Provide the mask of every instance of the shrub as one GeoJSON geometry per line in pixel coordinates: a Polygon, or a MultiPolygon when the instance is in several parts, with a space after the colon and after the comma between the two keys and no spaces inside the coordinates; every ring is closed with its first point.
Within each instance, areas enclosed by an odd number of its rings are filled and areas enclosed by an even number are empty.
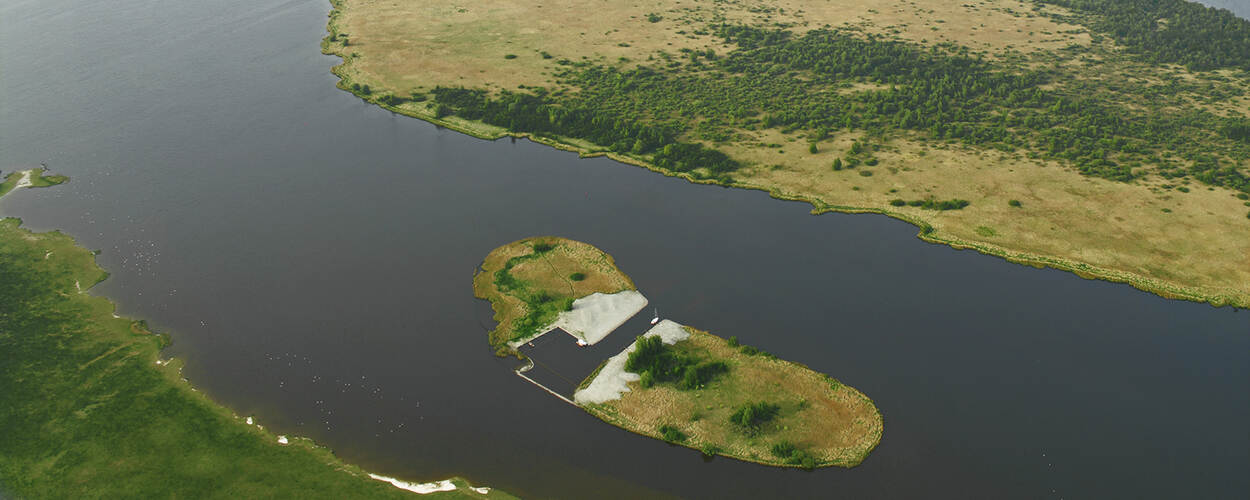
{"type": "Polygon", "coordinates": [[[534,244],[533,248],[535,253],[544,253],[550,251],[555,247],[551,243],[541,242],[534,244]]]}
{"type": "Polygon", "coordinates": [[[685,367],[682,378],[678,385],[679,388],[688,390],[693,389],[699,389],[705,386],[716,376],[729,370],[728,365],[720,361],[713,361],[695,365],[689,365],[685,367]]]}
{"type": "Polygon", "coordinates": [[[718,446],[710,443],[704,445],[701,449],[702,454],[706,457],[711,457],[717,455],[721,450],[718,446]]]}
{"type": "Polygon", "coordinates": [[[1022,206],[1022,204],[1019,200],[1013,199],[1008,201],[1008,205],[1012,207],[1017,207],[1017,208],[1022,206]]]}
{"type": "Polygon", "coordinates": [[[572,281],[581,281],[585,280],[586,276],[584,273],[578,272],[574,272],[576,273],[572,273],[569,277],[572,281]]]}
{"type": "Polygon", "coordinates": [[[760,351],[756,348],[748,345],[740,346],[740,352],[747,355],[754,355],[759,354],[760,351]]]}
{"type": "Polygon", "coordinates": [[[508,54],[504,55],[505,60],[506,59],[513,59],[517,58],[517,55],[513,54],[508,54]]]}
{"type": "Polygon", "coordinates": [[[654,13],[649,13],[647,16],[647,20],[651,23],[656,23],[662,20],[663,19],[661,15],[654,13]]]}
{"type": "Polygon", "coordinates": [[[874,166],[878,164],[878,159],[874,157],[872,157],[865,160],[864,163],[869,166],[874,166]]]}
{"type": "Polygon", "coordinates": [[[812,142],[809,146],[809,153],[814,154],[818,153],[818,148],[816,144],[812,142]]]}
{"type": "Polygon", "coordinates": [[[659,431],[663,439],[668,442],[673,443],[681,442],[686,440],[688,436],[679,430],[666,424],[659,427],[659,431]]]}
{"type": "Polygon", "coordinates": [[[798,450],[793,444],[788,441],[782,441],[775,444],[771,447],[771,453],[778,458],[788,458],[798,450]]]}
{"type": "Polygon", "coordinates": [[[744,432],[748,434],[754,434],[759,432],[762,426],[775,418],[780,411],[780,407],[774,404],[763,402],[749,403],[738,408],[730,417],[730,422],[738,427],[744,432]]]}
{"type": "Polygon", "coordinates": [[[899,207],[903,206],[907,204],[907,202],[901,199],[897,199],[890,200],[890,204],[893,206],[899,207]]]}
{"type": "Polygon", "coordinates": [[[644,371],[641,375],[640,381],[639,382],[641,387],[646,388],[651,388],[654,384],[654,377],[650,371],[644,371]]]}
{"type": "Polygon", "coordinates": [[[735,336],[731,336],[727,341],[729,346],[732,347],[737,347],[740,345],[738,340],[735,336]]]}
{"type": "Polygon", "coordinates": [[[1238,198],[1242,200],[1246,200],[1250,199],[1250,194],[1244,193],[1238,193],[1236,194],[1237,198],[1238,198]]]}
{"type": "Polygon", "coordinates": [[[836,171],[840,171],[843,167],[843,163],[841,158],[835,158],[832,164],[832,169],[836,171]]]}
{"type": "Polygon", "coordinates": [[[778,458],[783,459],[787,464],[800,466],[807,469],[811,469],[815,467],[815,459],[807,451],[799,449],[793,444],[787,441],[782,441],[775,444],[771,447],[771,453],[778,458]]]}
{"type": "Polygon", "coordinates": [[[874,174],[870,171],[866,170],[861,170],[858,174],[865,177],[869,177],[873,175],[874,174]]]}
{"type": "Polygon", "coordinates": [[[553,57],[551,54],[545,51],[540,51],[540,56],[544,59],[552,59],[553,57]]]}

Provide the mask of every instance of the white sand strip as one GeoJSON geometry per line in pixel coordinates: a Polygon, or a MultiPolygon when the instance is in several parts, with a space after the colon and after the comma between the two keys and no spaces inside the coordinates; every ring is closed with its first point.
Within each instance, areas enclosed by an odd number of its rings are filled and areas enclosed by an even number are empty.
{"type": "MultiPolygon", "coordinates": [[[[636,340],[618,354],[611,357],[600,371],[587,387],[574,393],[574,401],[579,404],[597,404],[612,400],[619,399],[624,392],[630,391],[627,383],[641,379],[639,374],[629,372],[625,370],[625,365],[629,355],[636,348],[636,340]]],[[[644,336],[649,337],[658,335],[664,343],[670,345],[689,337],[689,333],[679,324],[670,320],[663,320],[646,332],[644,336]]]]}
{"type": "Polygon", "coordinates": [[[587,344],[595,344],[635,315],[647,305],[648,301],[640,292],[631,290],[611,294],[595,293],[574,301],[572,310],[561,312],[555,321],[541,330],[539,334],[509,343],[511,347],[516,348],[541,336],[559,327],[587,344]]]}
{"type": "Polygon", "coordinates": [[[17,182],[13,190],[15,191],[21,188],[27,188],[33,185],[31,178],[32,170],[26,170],[22,172],[22,176],[17,182]]]}
{"type": "Polygon", "coordinates": [[[427,494],[437,492],[451,491],[456,490],[456,486],[449,480],[445,480],[429,483],[412,483],[393,478],[370,473],[369,475],[372,479],[389,482],[395,487],[420,494],[427,494]]]}

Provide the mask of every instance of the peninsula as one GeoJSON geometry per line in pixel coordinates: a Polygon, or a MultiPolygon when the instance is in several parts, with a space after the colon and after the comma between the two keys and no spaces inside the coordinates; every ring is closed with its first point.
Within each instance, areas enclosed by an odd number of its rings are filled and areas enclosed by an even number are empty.
{"type": "Polygon", "coordinates": [[[890,2],[802,0],[605,2],[584,0],[454,2],[449,0],[334,0],[323,50],[344,60],[334,68],[340,87],[385,108],[483,138],[516,136],[589,155],[602,155],[696,182],[768,191],[774,197],[809,202],[815,212],[880,212],[916,224],[924,240],[1123,283],[1168,297],[1250,308],[1250,164],[1250,23],[1227,12],[1179,0],[913,0],[890,2]]]}
{"type": "MultiPolygon", "coordinates": [[[[535,365],[532,360],[516,373],[537,386],[607,422],[633,432],[701,451],[706,456],[719,455],[766,465],[810,468],[830,466],[852,467],[861,463],[880,441],[883,428],[882,417],[870,399],[857,390],[799,364],[781,360],[764,351],[656,317],[650,329],[587,376],[569,398],[522,374],[535,365]]],[[[586,345],[596,344],[638,312],[647,302],[609,255],[590,245],[558,237],[525,238],[490,251],[474,280],[474,295],[491,302],[498,325],[487,335],[497,354],[519,354],[532,341],[550,332],[564,331],[575,339],[554,339],[586,345]]]]}
{"type": "MultiPolygon", "coordinates": [[[[193,389],[181,375],[181,360],[160,358],[160,350],[169,343],[169,336],[152,332],[143,321],[116,316],[112,302],[86,292],[109,275],[95,263],[95,255],[61,232],[34,233],[22,228],[17,218],[0,218],[0,364],[0,496],[22,498],[412,498],[419,493],[441,498],[513,498],[502,491],[473,486],[459,478],[426,483],[408,482],[367,472],[344,462],[309,439],[274,434],[249,418],[240,417],[193,389]]],[[[63,176],[45,176],[43,167],[9,173],[0,185],[0,196],[10,195],[16,190],[60,184],[69,180],[63,176]]]]}

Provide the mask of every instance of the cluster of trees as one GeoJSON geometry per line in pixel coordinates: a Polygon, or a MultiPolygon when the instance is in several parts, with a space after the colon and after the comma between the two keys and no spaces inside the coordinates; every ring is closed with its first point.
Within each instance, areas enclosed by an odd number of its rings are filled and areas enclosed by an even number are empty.
{"type": "Polygon", "coordinates": [[[689,390],[703,388],[717,376],[730,370],[728,365],[721,361],[709,361],[701,362],[678,352],[670,346],[666,345],[659,336],[639,336],[636,342],[634,351],[630,353],[625,366],[626,371],[641,374],[640,384],[644,387],[649,387],[655,383],[668,382],[675,382],[678,388],[689,390]]]}
{"type": "MultiPolygon", "coordinates": [[[[951,140],[1009,151],[1027,148],[1050,158],[1067,161],[1083,173],[1121,181],[1133,180],[1144,162],[1163,163],[1153,153],[1161,148],[1181,152],[1184,162],[1169,167],[1214,184],[1250,191],[1250,178],[1232,165],[1223,165],[1212,172],[1193,163],[1202,151],[1196,138],[1219,127],[1219,118],[1209,113],[1144,113],[1130,110],[1098,95],[1067,95],[1041,87],[1054,79],[1045,71],[1019,70],[968,55],[965,48],[946,43],[924,48],[908,43],[828,29],[813,30],[799,37],[785,31],[723,24],[716,32],[738,48],[706,65],[661,69],[645,67],[626,70],[575,62],[560,77],[580,90],[575,99],[589,107],[621,115],[646,117],[649,122],[689,132],[696,130],[705,137],[733,135],[733,128],[781,128],[784,132],[803,128],[820,135],[839,129],[859,129],[883,135],[892,130],[912,130],[939,140],[951,140]],[[851,93],[830,91],[855,80],[881,84],[879,90],[851,93]],[[720,127],[719,135],[708,131],[720,127]]],[[[1250,152],[1244,147],[1235,152],[1246,158],[1250,152]]],[[[1240,129],[1227,129],[1235,136],[1240,129]]]]}
{"type": "Polygon", "coordinates": [[[1036,0],[1041,3],[1058,5],[1093,17],[1081,17],[1074,19],[1097,31],[1106,33],[1122,45],[1154,62],[1183,64],[1193,70],[1206,70],[1229,67],[1250,70],[1250,21],[1238,17],[1228,10],[1206,7],[1194,2],[1182,0],[1036,0]]]}
{"type": "MultiPolygon", "coordinates": [[[[925,209],[946,211],[947,210],[959,210],[971,205],[969,201],[960,199],[942,200],[929,199],[919,200],[912,200],[894,199],[889,203],[893,206],[908,206],[917,207],[925,209]]],[[[1018,201],[1017,204],[1012,206],[1018,206],[1018,201]]]]}
{"type": "Polygon", "coordinates": [[[658,123],[595,107],[589,103],[566,100],[559,101],[543,92],[531,93],[504,92],[497,97],[489,98],[484,90],[440,87],[432,91],[439,117],[450,114],[506,128],[510,131],[540,135],[572,137],[587,140],[616,152],[651,156],[656,165],[674,171],[697,173],[696,177],[708,177],[727,182],[733,180],[727,175],[742,166],[721,152],[709,149],[700,144],[683,142],[677,139],[683,128],[674,124],[658,123]]]}
{"type": "Polygon", "coordinates": [[[659,65],[622,69],[587,61],[563,63],[559,82],[578,91],[551,93],[538,89],[531,93],[502,92],[492,98],[479,89],[439,88],[432,91],[439,115],[454,114],[520,132],[585,139],[613,151],[649,158],[660,168],[728,182],[741,163],[691,138],[714,143],[735,139],[742,129],[779,128],[786,132],[803,129],[818,137],[840,129],[863,130],[878,137],[903,129],[933,139],[1012,151],[1026,149],[1043,157],[1064,161],[1088,175],[1124,181],[1138,177],[1144,165],[1157,165],[1169,176],[1192,175],[1202,182],[1250,191],[1250,178],[1240,166],[1211,156],[1210,138],[1229,137],[1221,156],[1239,161],[1250,158],[1250,124],[1233,123],[1204,111],[1153,113],[1132,110],[1096,93],[1071,93],[1044,88],[1055,77],[1046,71],[1015,68],[968,54],[966,48],[947,43],[928,47],[856,33],[821,28],[798,36],[783,30],[721,24],[714,32],[737,47],[721,57],[689,51],[691,64],[663,53],[659,65]],[[877,83],[876,90],[839,93],[837,89],[855,82],[877,83]],[[1173,151],[1179,158],[1159,158],[1159,151],[1173,151]]]}

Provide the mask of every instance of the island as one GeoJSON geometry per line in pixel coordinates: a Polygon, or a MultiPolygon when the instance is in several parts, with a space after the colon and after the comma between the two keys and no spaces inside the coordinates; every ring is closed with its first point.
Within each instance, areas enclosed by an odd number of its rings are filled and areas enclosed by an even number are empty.
{"type": "MultiPolygon", "coordinates": [[[[330,450],[306,438],[275,434],[251,417],[240,416],[197,391],[181,376],[182,360],[161,357],[161,349],[170,343],[169,335],[153,332],[144,321],[115,315],[114,303],[87,292],[108,276],[95,262],[95,255],[61,232],[34,233],[21,227],[20,219],[0,217],[0,374],[0,417],[4,438],[0,440],[0,496],[26,498],[204,498],[224,496],[243,498],[412,498],[418,494],[442,498],[514,498],[499,490],[472,485],[460,477],[430,482],[411,482],[368,472],[339,459],[330,450]]],[[[7,173],[0,185],[0,198],[24,189],[51,186],[70,180],[39,167],[7,173]]]]}
{"type": "MultiPolygon", "coordinates": [[[[881,442],[883,419],[871,400],[855,389],[803,365],[779,359],[760,348],[740,344],[736,338],[726,339],[656,316],[646,331],[618,353],[605,360],[568,396],[525,375],[535,365],[532,359],[516,373],[551,394],[611,424],[633,432],[697,450],[707,456],[721,456],[773,466],[813,468],[830,466],[855,467],[881,442]]],[[[490,251],[473,280],[474,295],[490,302],[498,325],[488,333],[488,341],[497,354],[521,355],[541,337],[554,333],[554,342],[573,342],[586,347],[600,342],[646,306],[646,300],[608,254],[584,242],[549,236],[521,239],[490,251]]]]}
{"type": "Polygon", "coordinates": [[[886,2],[656,0],[642,3],[581,0],[459,2],[450,0],[333,0],[323,51],[341,57],[338,86],[378,106],[482,138],[519,137],[588,155],[601,155],[694,182],[768,191],[774,197],[811,203],[814,212],[880,213],[913,223],[923,240],[1116,282],[1173,298],[1250,308],[1250,164],[1250,21],[1183,0],[917,0],[886,2]]]}

